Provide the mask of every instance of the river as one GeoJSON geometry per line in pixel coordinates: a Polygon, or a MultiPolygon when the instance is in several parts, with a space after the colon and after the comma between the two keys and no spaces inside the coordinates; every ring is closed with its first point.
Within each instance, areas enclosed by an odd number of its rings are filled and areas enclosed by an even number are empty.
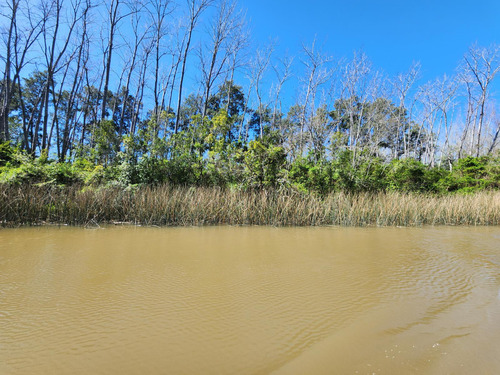
{"type": "Polygon", "coordinates": [[[348,228],[281,228],[259,227],[151,228],[124,226],[90,229],[63,227],[0,229],[0,374],[7,374],[425,374],[500,374],[500,227],[348,228]]]}

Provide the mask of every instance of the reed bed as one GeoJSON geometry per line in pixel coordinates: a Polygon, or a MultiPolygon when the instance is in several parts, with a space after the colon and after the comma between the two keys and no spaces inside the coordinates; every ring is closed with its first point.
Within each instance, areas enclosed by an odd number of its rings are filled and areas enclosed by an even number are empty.
{"type": "Polygon", "coordinates": [[[440,196],[394,192],[386,193],[362,193],[358,194],[336,193],[323,197],[291,190],[253,191],[243,191],[217,188],[158,186],[146,186],[131,190],[116,188],[91,188],[24,185],[20,186],[0,185],[0,223],[5,226],[51,224],[94,225],[104,223],[123,223],[166,226],[237,225],[306,226],[336,225],[341,226],[409,226],[432,225],[500,225],[500,192],[481,192],[470,195],[452,195],[440,196]]]}

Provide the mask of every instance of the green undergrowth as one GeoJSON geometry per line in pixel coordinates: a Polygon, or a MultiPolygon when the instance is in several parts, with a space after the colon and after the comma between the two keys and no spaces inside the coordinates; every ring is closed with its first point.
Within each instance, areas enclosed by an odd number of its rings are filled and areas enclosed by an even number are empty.
{"type": "Polygon", "coordinates": [[[289,189],[305,193],[325,195],[335,192],[353,193],[370,192],[404,192],[442,194],[455,193],[469,193],[500,189],[500,157],[466,157],[445,166],[430,167],[413,159],[385,161],[363,154],[353,165],[351,152],[345,151],[330,160],[317,160],[312,157],[305,157],[289,162],[280,147],[265,147],[257,142],[251,143],[248,150],[235,150],[230,157],[223,158],[207,157],[196,157],[190,154],[174,156],[168,160],[144,156],[136,160],[122,157],[107,165],[96,164],[85,158],[77,158],[72,162],[59,162],[50,159],[44,153],[36,159],[6,144],[0,145],[0,184],[13,185],[94,186],[130,188],[135,186],[168,184],[174,186],[234,188],[242,190],[289,189]]]}

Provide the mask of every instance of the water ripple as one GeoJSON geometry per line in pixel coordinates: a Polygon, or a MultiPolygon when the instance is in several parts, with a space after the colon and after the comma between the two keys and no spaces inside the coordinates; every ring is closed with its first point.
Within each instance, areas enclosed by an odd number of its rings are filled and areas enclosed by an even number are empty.
{"type": "MultiPolygon", "coordinates": [[[[71,228],[56,230],[52,228],[36,232],[9,230],[1,233],[14,247],[0,247],[0,360],[12,374],[49,373],[160,373],[167,368],[171,374],[195,373],[240,374],[268,373],[274,370],[290,373],[330,373],[321,371],[336,368],[343,374],[380,368],[392,373],[409,368],[433,374],[451,365],[445,358],[467,359],[461,348],[477,348],[480,338],[493,344],[500,333],[496,323],[499,315],[500,261],[495,239],[498,230],[487,228],[482,230],[442,229],[349,229],[191,228],[158,230],[129,228],[115,228],[98,231],[87,231],[71,228]]],[[[500,370],[499,360],[489,360],[481,370],[500,370]]],[[[494,357],[488,345],[480,345],[484,358],[494,357]]]]}

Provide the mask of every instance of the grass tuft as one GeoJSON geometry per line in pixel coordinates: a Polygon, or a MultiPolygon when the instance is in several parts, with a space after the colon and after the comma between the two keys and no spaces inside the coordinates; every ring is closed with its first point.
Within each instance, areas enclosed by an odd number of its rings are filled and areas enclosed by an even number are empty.
{"type": "Polygon", "coordinates": [[[351,194],[345,193],[333,193],[324,197],[286,189],[275,190],[247,191],[202,187],[144,186],[129,190],[117,188],[92,188],[25,185],[0,185],[0,223],[5,226],[36,225],[45,223],[79,225],[124,222],[135,224],[167,226],[236,225],[308,226],[338,225],[343,226],[409,226],[432,225],[500,225],[500,192],[480,192],[469,195],[452,195],[442,196],[400,192],[351,194]]]}

